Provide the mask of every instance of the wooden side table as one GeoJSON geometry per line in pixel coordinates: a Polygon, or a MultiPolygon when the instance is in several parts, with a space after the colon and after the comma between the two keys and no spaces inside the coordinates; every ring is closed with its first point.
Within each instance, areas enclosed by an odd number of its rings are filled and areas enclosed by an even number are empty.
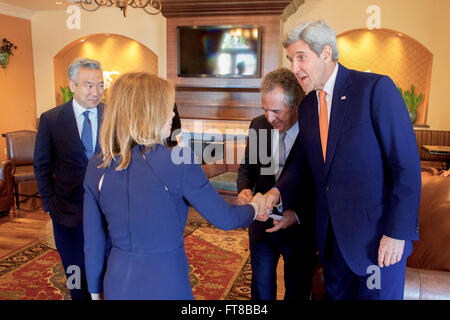
{"type": "Polygon", "coordinates": [[[450,146],[445,146],[427,145],[422,145],[422,148],[426,150],[430,155],[441,155],[445,157],[446,166],[446,170],[449,170],[450,166],[450,146]]]}

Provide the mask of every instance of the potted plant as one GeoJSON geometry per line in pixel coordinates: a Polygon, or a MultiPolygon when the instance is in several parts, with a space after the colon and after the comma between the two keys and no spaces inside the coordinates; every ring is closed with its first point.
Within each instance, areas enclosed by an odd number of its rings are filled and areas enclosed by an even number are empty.
{"type": "Polygon", "coordinates": [[[72,93],[69,87],[70,86],[61,87],[60,85],[60,90],[62,95],[63,101],[63,103],[66,103],[71,100],[73,96],[73,91],[72,93]]]}
{"type": "Polygon", "coordinates": [[[2,68],[6,68],[9,62],[10,56],[13,55],[13,50],[17,50],[17,46],[16,46],[5,38],[3,38],[3,43],[1,47],[0,48],[0,64],[2,68]]]}
{"type": "Polygon", "coordinates": [[[422,100],[422,93],[420,93],[417,97],[415,93],[415,89],[414,85],[411,85],[411,89],[407,91],[403,91],[399,85],[398,88],[403,98],[408,109],[409,114],[411,119],[411,122],[414,124],[417,118],[417,109],[419,105],[422,100]]]}

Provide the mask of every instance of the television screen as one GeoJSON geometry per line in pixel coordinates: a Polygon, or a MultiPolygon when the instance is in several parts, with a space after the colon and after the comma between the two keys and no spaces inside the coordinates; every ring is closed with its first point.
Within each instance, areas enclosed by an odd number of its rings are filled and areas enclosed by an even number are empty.
{"type": "Polygon", "coordinates": [[[183,77],[260,77],[260,52],[261,32],[260,27],[253,26],[180,26],[177,29],[178,51],[178,76],[183,77]]]}

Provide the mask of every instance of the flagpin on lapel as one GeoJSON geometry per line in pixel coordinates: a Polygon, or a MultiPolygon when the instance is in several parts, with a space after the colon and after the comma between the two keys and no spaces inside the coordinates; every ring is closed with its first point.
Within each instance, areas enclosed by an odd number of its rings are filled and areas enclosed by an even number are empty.
{"type": "Polygon", "coordinates": [[[341,99],[342,100],[346,100],[346,96],[341,96],[340,100],[341,99]]]}

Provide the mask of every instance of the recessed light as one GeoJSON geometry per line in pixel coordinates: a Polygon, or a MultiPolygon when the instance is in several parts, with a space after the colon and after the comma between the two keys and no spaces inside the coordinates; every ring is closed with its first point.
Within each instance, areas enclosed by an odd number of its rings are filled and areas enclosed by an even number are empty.
{"type": "Polygon", "coordinates": [[[56,1],[55,4],[58,5],[62,5],[63,3],[64,2],[56,1]]]}

